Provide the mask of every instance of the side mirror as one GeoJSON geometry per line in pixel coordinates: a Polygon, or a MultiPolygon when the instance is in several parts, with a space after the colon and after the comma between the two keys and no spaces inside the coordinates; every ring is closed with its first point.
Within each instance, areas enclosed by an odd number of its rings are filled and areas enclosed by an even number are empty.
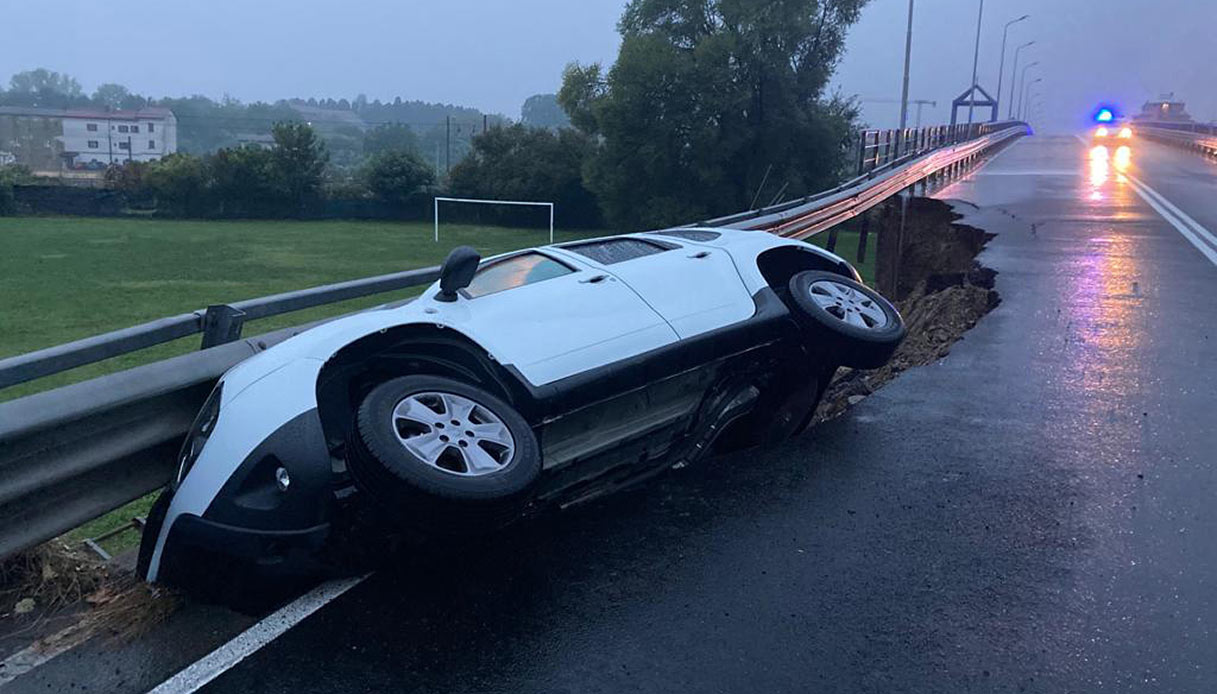
{"type": "Polygon", "coordinates": [[[441,267],[440,274],[440,291],[435,300],[446,302],[454,302],[457,298],[457,291],[469,285],[475,276],[481,259],[479,254],[472,248],[468,246],[460,246],[453,249],[449,254],[441,267]]]}

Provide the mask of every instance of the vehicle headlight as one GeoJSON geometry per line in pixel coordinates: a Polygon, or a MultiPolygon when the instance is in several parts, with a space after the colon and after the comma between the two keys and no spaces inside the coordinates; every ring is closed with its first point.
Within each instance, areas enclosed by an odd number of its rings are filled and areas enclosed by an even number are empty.
{"type": "Polygon", "coordinates": [[[1131,128],[1125,127],[1119,131],[1119,137],[1124,139],[1128,139],[1132,137],[1132,132],[1131,128]]]}
{"type": "Polygon", "coordinates": [[[1107,137],[1109,130],[1105,127],[1098,127],[1095,133],[1097,137],[1107,137]]]}
{"type": "Polygon", "coordinates": [[[218,420],[221,399],[222,383],[218,383],[210,394],[197,415],[187,435],[179,456],[179,468],[174,485],[180,484],[197,460],[203,448],[214,429],[218,420]]]}

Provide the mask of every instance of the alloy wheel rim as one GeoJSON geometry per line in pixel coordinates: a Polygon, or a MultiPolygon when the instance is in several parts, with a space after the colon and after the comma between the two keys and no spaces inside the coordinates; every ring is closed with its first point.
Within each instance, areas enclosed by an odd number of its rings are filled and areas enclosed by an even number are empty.
{"type": "Polygon", "coordinates": [[[515,447],[514,437],[500,416],[485,405],[465,396],[438,391],[410,394],[398,402],[391,415],[392,428],[402,446],[412,455],[429,466],[450,474],[467,477],[475,477],[494,473],[506,467],[513,458],[515,447]]]}
{"type": "Polygon", "coordinates": [[[808,291],[811,299],[834,318],[854,327],[870,330],[878,330],[888,325],[888,315],[877,302],[867,295],[848,285],[830,280],[818,280],[811,283],[808,291]]]}

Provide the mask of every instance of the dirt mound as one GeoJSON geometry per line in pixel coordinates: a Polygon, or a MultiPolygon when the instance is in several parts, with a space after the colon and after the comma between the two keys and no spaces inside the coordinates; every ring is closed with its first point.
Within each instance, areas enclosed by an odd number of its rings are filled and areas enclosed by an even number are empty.
{"type": "MultiPolygon", "coordinates": [[[[1000,303],[1000,297],[994,289],[995,271],[980,265],[975,258],[994,235],[956,222],[960,217],[945,203],[931,199],[917,198],[910,201],[904,228],[904,242],[899,249],[892,243],[886,250],[889,255],[878,259],[880,289],[888,296],[901,297],[895,302],[908,327],[908,335],[888,364],[880,369],[868,371],[841,369],[829,387],[814,420],[821,421],[835,417],[908,368],[931,363],[947,355],[952,345],[982,317],[1000,303]]],[[[881,233],[898,234],[898,228],[885,228],[881,233]]],[[[899,224],[899,213],[884,217],[899,224]]]]}

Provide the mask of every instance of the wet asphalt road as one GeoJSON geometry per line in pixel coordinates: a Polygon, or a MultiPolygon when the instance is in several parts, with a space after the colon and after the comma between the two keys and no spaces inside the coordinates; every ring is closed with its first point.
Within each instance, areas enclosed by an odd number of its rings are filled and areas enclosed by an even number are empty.
{"type": "MultiPolygon", "coordinates": [[[[783,446],[721,459],[486,547],[379,574],[216,680],[206,692],[477,692],[766,691],[917,692],[1214,691],[1217,687],[1217,469],[1217,269],[1120,182],[1113,164],[1102,176],[1075,139],[1039,137],[1020,142],[971,179],[939,193],[977,203],[976,224],[999,234],[982,259],[998,271],[1003,303],[939,364],[907,373],[843,417],[783,446]]],[[[1206,225],[1217,226],[1213,164],[1159,146],[1137,144],[1131,170],[1206,225]]]]}
{"type": "MultiPolygon", "coordinates": [[[[1105,173],[1075,138],[1034,137],[1018,143],[972,177],[938,194],[980,204],[967,221],[998,234],[981,259],[996,270],[1003,302],[938,364],[910,371],[841,417],[781,446],[724,457],[479,547],[460,548],[373,576],[201,690],[220,692],[1209,692],[1217,690],[1217,331],[1217,269],[1136,195],[1109,161],[1105,173]]],[[[1129,170],[1211,229],[1217,229],[1217,165],[1149,143],[1136,145],[1129,170]]]]}

